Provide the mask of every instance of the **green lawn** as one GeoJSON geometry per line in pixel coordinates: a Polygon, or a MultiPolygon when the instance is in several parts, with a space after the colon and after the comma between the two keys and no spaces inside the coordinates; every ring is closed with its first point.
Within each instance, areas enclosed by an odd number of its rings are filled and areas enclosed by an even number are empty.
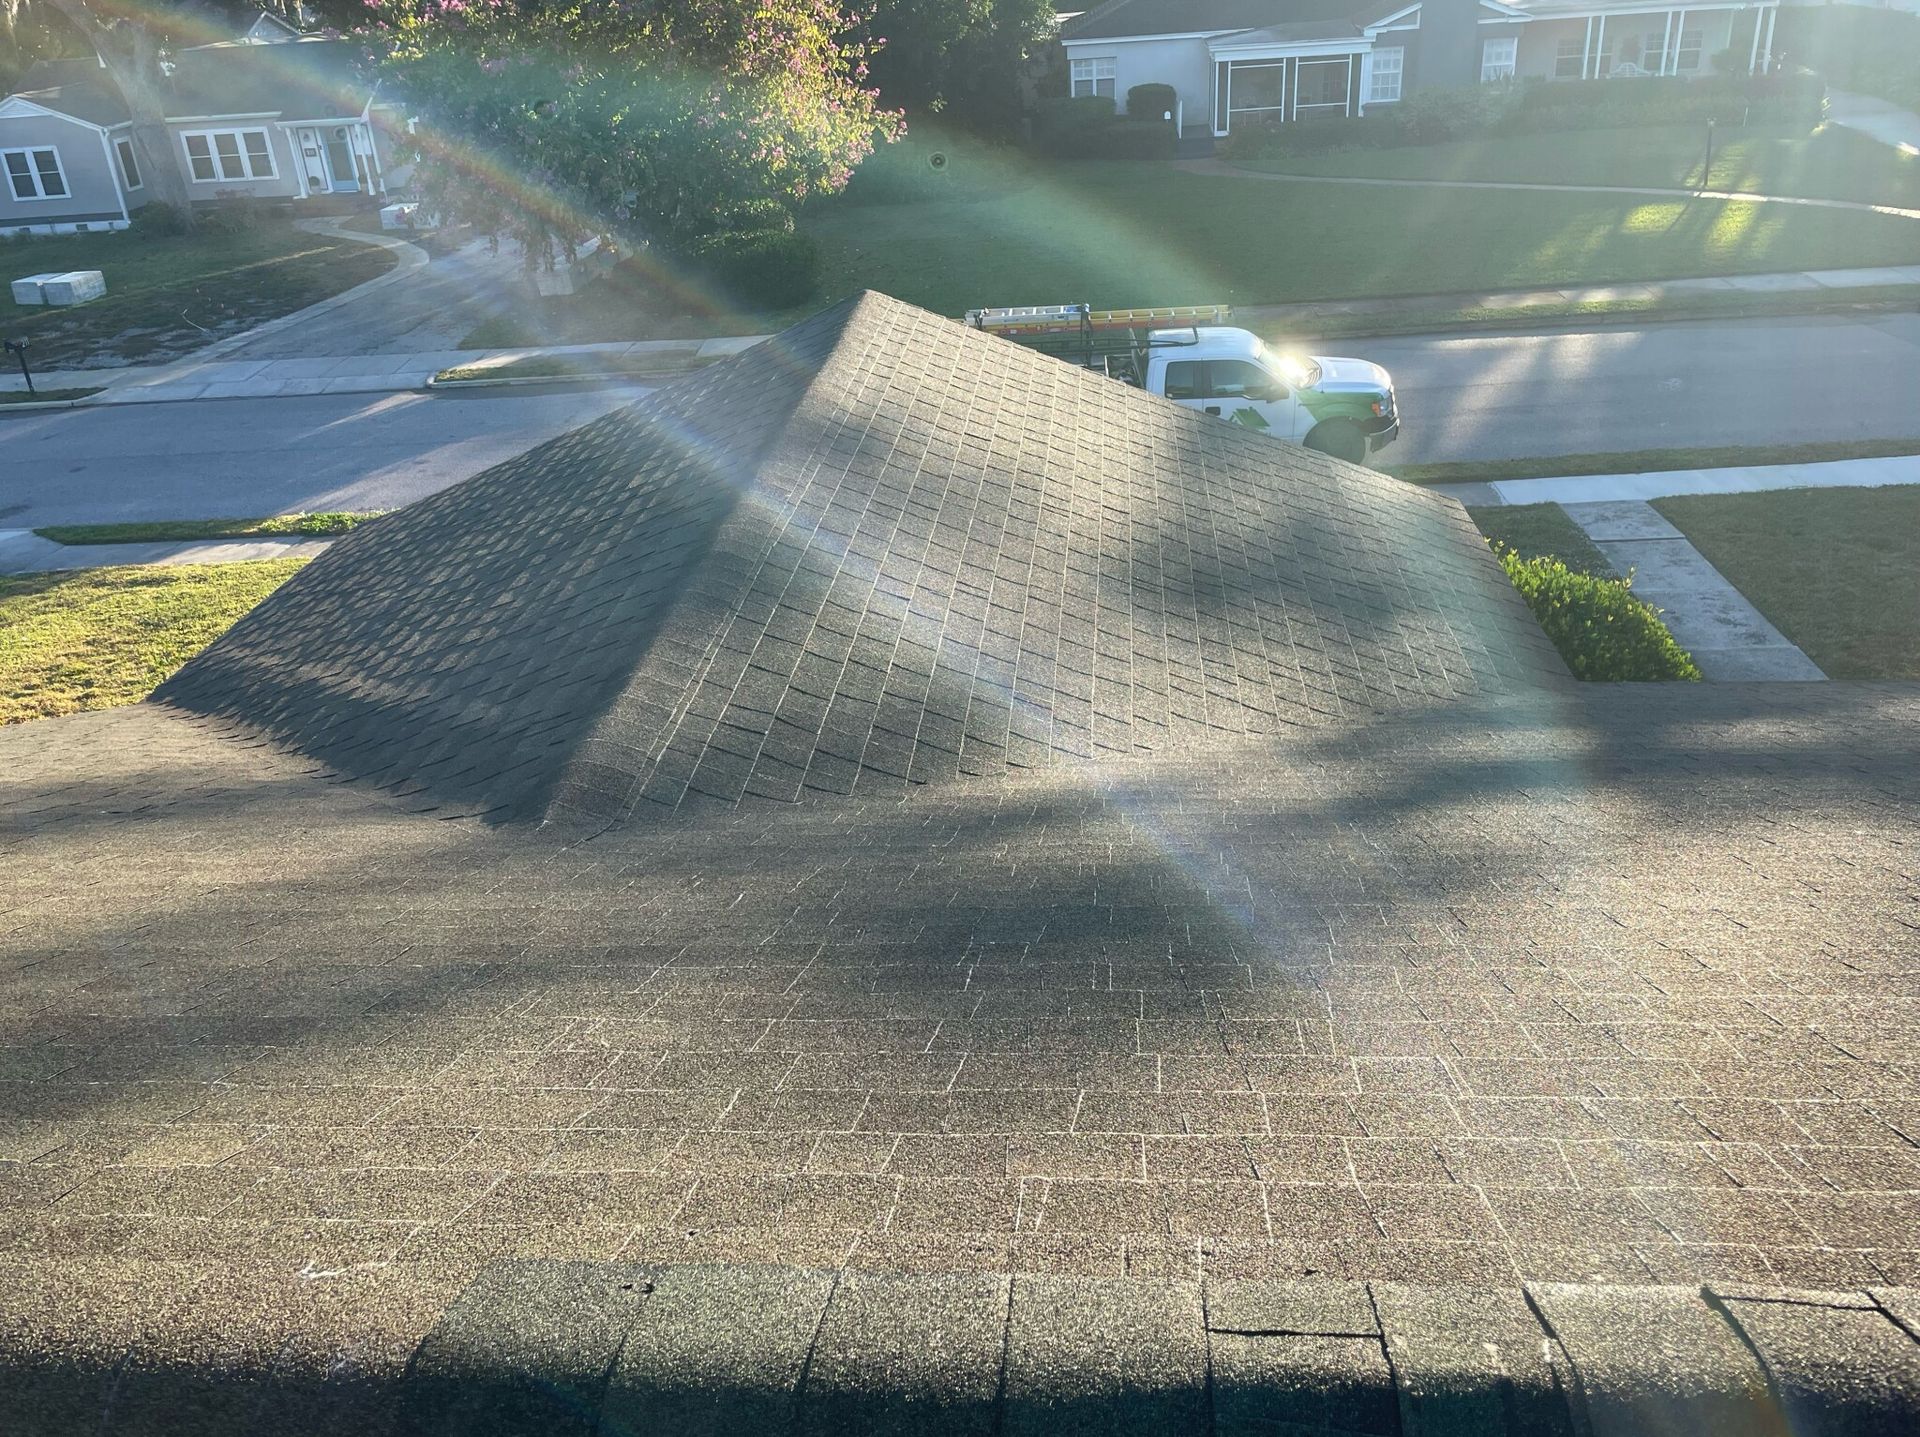
{"type": "Polygon", "coordinates": [[[1654,507],[1685,534],[1718,570],[1831,677],[1920,679],[1920,485],[1871,489],[1809,489],[1750,494],[1668,498],[1654,501],[1654,507]]]}
{"type": "Polygon", "coordinates": [[[70,310],[19,307],[0,297],[0,330],[7,339],[27,339],[33,368],[44,370],[102,361],[157,362],[311,304],[387,271],[395,261],[388,251],[349,240],[306,233],[277,222],[237,233],[146,238],[130,232],[0,241],[0,256],[13,276],[48,270],[99,269],[107,279],[107,297],[70,310]]]}
{"type": "Polygon", "coordinates": [[[252,518],[226,518],[47,526],[33,531],[40,537],[66,545],[241,539],[335,537],[380,514],[337,511],[252,518]]]}
{"type": "Polygon", "coordinates": [[[288,559],[212,566],[133,566],[0,578],[0,725],[137,702],[309,561],[288,559]]]}
{"type": "Polygon", "coordinates": [[[73,401],[101,393],[100,387],[77,387],[73,388],[38,389],[34,391],[20,390],[0,391],[0,405],[16,405],[73,401]]]}
{"type": "Polygon", "coordinates": [[[1276,157],[1255,162],[1257,168],[1288,174],[1696,188],[1853,200],[1920,208],[1920,156],[1904,155],[1860,133],[1829,124],[1812,133],[1787,127],[1716,131],[1711,183],[1701,184],[1705,130],[1689,126],[1544,133],[1381,150],[1353,150],[1276,157]]]}
{"type": "Polygon", "coordinates": [[[1694,275],[1920,262],[1920,222],[1869,214],[1707,201],[1641,201],[1545,193],[1352,188],[1187,174],[1153,162],[1050,164],[1028,160],[991,197],[824,204],[808,210],[801,225],[823,248],[825,297],[871,287],[948,315],[976,306],[1085,301],[1104,307],[1227,301],[1241,304],[1669,278],[1694,275]]]}
{"type": "Polygon", "coordinates": [[[1675,470],[1825,462],[1864,458],[1920,454],[1920,438],[1895,438],[1882,440],[1815,441],[1788,445],[1751,445],[1618,451],[1496,460],[1452,461],[1398,465],[1388,462],[1376,467],[1406,481],[1422,485],[1624,473],[1640,474],[1675,470]]]}

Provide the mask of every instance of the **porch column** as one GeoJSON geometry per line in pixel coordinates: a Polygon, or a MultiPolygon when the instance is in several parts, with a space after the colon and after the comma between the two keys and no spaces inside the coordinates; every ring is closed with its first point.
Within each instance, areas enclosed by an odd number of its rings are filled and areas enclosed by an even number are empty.
{"type": "Polygon", "coordinates": [[[1606,52],[1604,35],[1605,29],[1606,17],[1603,13],[1598,18],[1595,48],[1595,78],[1605,78],[1601,68],[1605,63],[1606,52]]]}
{"type": "Polygon", "coordinates": [[[1766,20],[1766,11],[1756,9],[1749,61],[1749,72],[1750,76],[1757,72],[1759,48],[1762,29],[1766,20]]]}
{"type": "MultiPolygon", "coordinates": [[[[1675,12],[1670,10],[1667,14],[1665,36],[1663,40],[1663,50],[1659,75],[1664,76],[1668,75],[1670,66],[1675,63],[1674,48],[1675,12]]],[[[1679,14],[1683,24],[1684,18],[1684,10],[1679,14]]]]}
{"type": "Polygon", "coordinates": [[[1589,15],[1586,19],[1583,37],[1582,68],[1582,79],[1591,78],[1593,59],[1593,33],[1594,17],[1589,15]]]}
{"type": "Polygon", "coordinates": [[[1773,54],[1773,48],[1778,9],[1777,4],[1766,9],[1767,33],[1763,58],[1763,71],[1770,73],[1773,54]]]}

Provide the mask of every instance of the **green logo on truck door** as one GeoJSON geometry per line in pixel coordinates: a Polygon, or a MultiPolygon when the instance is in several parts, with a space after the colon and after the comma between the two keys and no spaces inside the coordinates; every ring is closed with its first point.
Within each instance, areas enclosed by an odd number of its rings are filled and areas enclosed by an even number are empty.
{"type": "Polygon", "coordinates": [[[1235,411],[1230,417],[1230,421],[1257,431],[1266,431],[1270,429],[1270,425],[1266,418],[1255,408],[1247,407],[1235,411]]]}

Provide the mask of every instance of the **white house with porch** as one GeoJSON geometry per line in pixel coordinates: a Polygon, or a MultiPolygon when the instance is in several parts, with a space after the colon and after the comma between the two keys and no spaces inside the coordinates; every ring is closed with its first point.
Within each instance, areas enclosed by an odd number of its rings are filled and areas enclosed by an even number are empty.
{"type": "Polygon", "coordinates": [[[1276,0],[1110,0],[1070,22],[1062,32],[1072,94],[1109,96],[1123,109],[1129,88],[1148,83],[1169,84],[1178,96],[1182,133],[1227,137],[1236,125],[1364,114],[1368,106],[1393,104],[1418,90],[1533,78],[1580,79],[1639,76],[1699,76],[1726,70],[1761,73],[1772,69],[1774,22],[1780,0],[1720,0],[1686,5],[1630,0],[1276,0]]]}

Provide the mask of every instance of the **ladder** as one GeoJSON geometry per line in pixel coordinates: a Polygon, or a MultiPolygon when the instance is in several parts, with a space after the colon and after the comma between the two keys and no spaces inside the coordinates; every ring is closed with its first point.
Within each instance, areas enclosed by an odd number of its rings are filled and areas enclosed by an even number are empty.
{"type": "Polygon", "coordinates": [[[1231,317],[1230,305],[1152,307],[1095,311],[1084,304],[971,309],[965,314],[966,325],[1058,357],[1075,359],[1085,367],[1115,371],[1107,359],[1128,356],[1137,371],[1140,357],[1148,347],[1165,344],[1198,342],[1197,329],[1203,325],[1224,325],[1231,317]],[[1191,330],[1191,339],[1153,338],[1156,332],[1168,329],[1191,330]]]}

